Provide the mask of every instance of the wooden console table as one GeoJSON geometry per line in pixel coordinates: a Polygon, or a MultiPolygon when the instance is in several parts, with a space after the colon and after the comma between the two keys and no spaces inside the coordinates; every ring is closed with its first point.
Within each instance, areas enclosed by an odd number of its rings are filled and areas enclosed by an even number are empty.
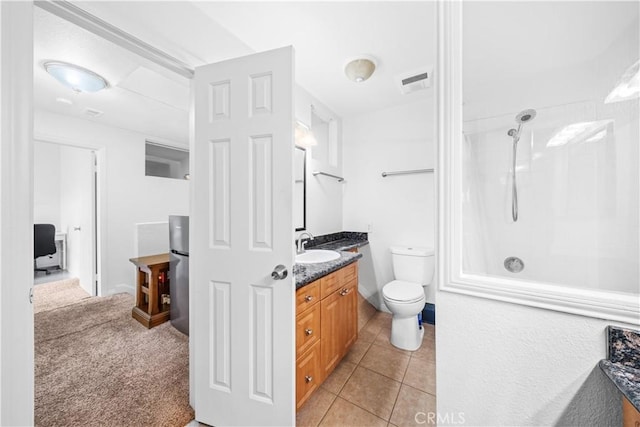
{"type": "Polygon", "coordinates": [[[169,294],[169,281],[168,277],[169,265],[169,254],[159,254],[157,255],[147,256],[129,259],[138,269],[137,276],[136,305],[132,310],[132,317],[148,328],[151,328],[168,320],[170,315],[169,304],[164,304],[161,300],[161,293],[169,294]]]}

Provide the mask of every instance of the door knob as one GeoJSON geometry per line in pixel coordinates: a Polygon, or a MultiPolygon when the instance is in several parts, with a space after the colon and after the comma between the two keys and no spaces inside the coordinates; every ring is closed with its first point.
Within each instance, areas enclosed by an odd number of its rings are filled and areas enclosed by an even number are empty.
{"type": "Polygon", "coordinates": [[[288,272],[285,266],[283,265],[277,265],[274,269],[271,275],[274,280],[282,280],[286,278],[288,274],[288,272]]]}

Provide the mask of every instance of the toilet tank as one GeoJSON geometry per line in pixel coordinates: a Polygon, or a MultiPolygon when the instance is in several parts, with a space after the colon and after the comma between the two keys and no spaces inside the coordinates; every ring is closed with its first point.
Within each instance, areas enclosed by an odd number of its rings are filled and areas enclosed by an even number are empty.
{"type": "Polygon", "coordinates": [[[434,252],[433,248],[421,247],[410,247],[392,246],[391,249],[393,269],[395,279],[405,281],[417,283],[426,286],[432,282],[434,271],[434,252]]]}

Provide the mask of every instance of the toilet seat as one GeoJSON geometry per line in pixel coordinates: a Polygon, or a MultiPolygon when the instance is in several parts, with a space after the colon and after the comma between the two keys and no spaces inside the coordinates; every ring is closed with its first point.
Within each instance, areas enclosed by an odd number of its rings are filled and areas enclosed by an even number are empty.
{"type": "Polygon", "coordinates": [[[384,299],[400,303],[413,303],[418,301],[424,297],[424,289],[420,284],[398,280],[394,280],[383,287],[382,291],[384,299]]]}

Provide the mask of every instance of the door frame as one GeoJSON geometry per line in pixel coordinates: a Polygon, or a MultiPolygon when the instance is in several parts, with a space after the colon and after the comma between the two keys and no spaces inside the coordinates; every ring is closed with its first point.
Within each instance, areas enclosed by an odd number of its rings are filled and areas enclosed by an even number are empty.
{"type": "Polygon", "coordinates": [[[0,204],[0,425],[34,425],[34,327],[34,317],[31,302],[33,277],[33,2],[2,2],[0,4],[0,170],[0,192],[2,200],[0,204]]]}
{"type": "Polygon", "coordinates": [[[106,157],[105,148],[91,145],[81,142],[59,137],[50,136],[40,133],[35,133],[33,140],[36,142],[52,144],[74,148],[88,150],[94,153],[95,164],[93,181],[92,200],[92,245],[94,262],[93,269],[93,273],[92,296],[103,296],[107,294],[105,287],[108,282],[106,278],[107,272],[102,268],[106,263],[106,224],[107,220],[106,209],[106,198],[104,189],[106,189],[106,157]]]}

